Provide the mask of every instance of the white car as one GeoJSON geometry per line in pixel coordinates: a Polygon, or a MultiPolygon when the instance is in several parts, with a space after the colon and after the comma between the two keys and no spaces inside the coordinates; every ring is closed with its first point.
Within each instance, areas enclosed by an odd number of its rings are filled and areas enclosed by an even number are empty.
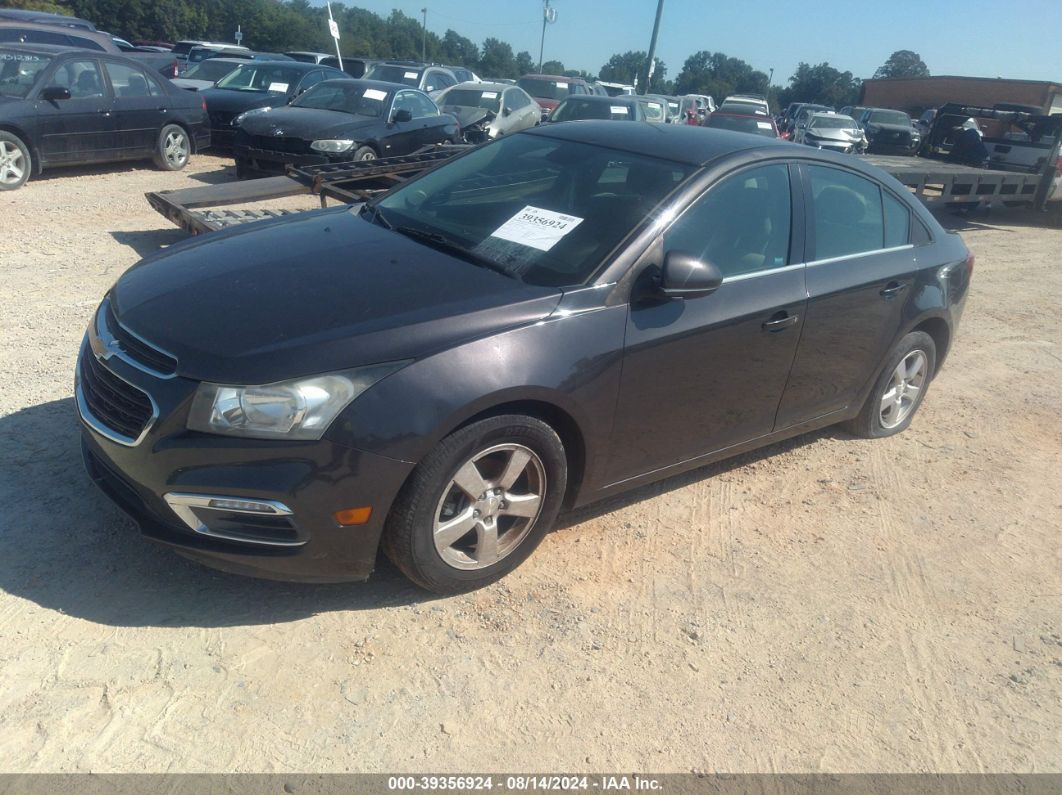
{"type": "Polygon", "coordinates": [[[536,126],[541,120],[542,108],[520,87],[501,83],[479,82],[464,82],[442,91],[435,100],[441,109],[457,118],[466,141],[470,143],[480,143],[536,126]]]}
{"type": "Polygon", "coordinates": [[[754,94],[733,94],[724,99],[723,104],[730,103],[738,103],[748,105],[754,105],[762,108],[764,114],[769,115],[770,111],[768,102],[762,96],[754,94]]]}

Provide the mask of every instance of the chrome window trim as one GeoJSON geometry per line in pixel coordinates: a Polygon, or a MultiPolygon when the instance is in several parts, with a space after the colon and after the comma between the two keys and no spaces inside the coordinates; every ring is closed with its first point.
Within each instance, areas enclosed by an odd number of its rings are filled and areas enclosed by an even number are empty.
{"type": "MultiPolygon", "coordinates": [[[[167,380],[174,379],[178,373],[163,373],[152,368],[130,356],[122,349],[119,342],[106,327],[105,315],[109,305],[109,299],[105,299],[100,305],[89,328],[92,336],[89,341],[90,346],[97,359],[102,361],[114,357],[139,370],[156,378],[167,380]]],[[[176,366],[178,357],[147,340],[124,325],[115,316],[114,321],[128,334],[150,348],[172,358],[176,366]]]]}
{"type": "Polygon", "coordinates": [[[306,544],[308,540],[286,541],[275,541],[249,538],[233,534],[219,533],[208,528],[194,513],[193,508],[231,513],[264,516],[293,516],[293,511],[283,503],[275,500],[252,498],[228,495],[171,492],[164,495],[163,499],[185,525],[199,535],[240,543],[274,547],[297,547],[306,544]],[[254,511],[211,507],[210,502],[214,500],[233,500],[257,504],[269,508],[269,511],[254,511]]]}
{"type": "MultiPolygon", "coordinates": [[[[83,343],[75,369],[75,401],[79,416],[86,425],[100,435],[118,444],[129,447],[135,447],[141,443],[153,427],[159,416],[159,408],[152,395],[108,368],[108,372],[131,386],[147,396],[152,408],[151,414],[140,433],[135,439],[121,434],[107,426],[92,414],[85,399],[83,394],[81,370],[81,362],[85,352],[85,344],[83,343]]],[[[103,361],[97,356],[97,360],[104,367],[103,361]]],[[[91,351],[94,356],[95,352],[91,351]]]]}
{"type": "Polygon", "coordinates": [[[745,273],[724,277],[723,282],[724,284],[732,282],[739,281],[791,271],[806,268],[805,263],[796,263],[775,268],[745,273]]]}
{"type": "Polygon", "coordinates": [[[809,267],[838,262],[863,257],[870,255],[896,252],[915,248],[914,244],[909,243],[899,246],[886,248],[874,249],[867,251],[830,258],[810,261],[805,264],[809,267]]]}

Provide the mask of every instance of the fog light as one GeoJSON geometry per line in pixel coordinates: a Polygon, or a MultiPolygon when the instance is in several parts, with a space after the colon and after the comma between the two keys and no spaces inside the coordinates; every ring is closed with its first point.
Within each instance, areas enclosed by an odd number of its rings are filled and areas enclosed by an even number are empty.
{"type": "Polygon", "coordinates": [[[232,499],[211,499],[208,504],[209,508],[220,510],[228,510],[242,512],[262,513],[271,514],[276,513],[275,509],[269,505],[261,502],[253,501],[247,501],[232,499]]]}
{"type": "Polygon", "coordinates": [[[371,516],[372,510],[371,506],[364,506],[342,510],[335,513],[334,517],[338,524],[342,526],[360,525],[368,522],[371,516]]]}

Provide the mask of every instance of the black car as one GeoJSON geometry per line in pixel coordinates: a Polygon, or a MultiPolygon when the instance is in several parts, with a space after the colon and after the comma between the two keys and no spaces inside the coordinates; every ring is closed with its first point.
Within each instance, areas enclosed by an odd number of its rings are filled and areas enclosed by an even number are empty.
{"type": "Polygon", "coordinates": [[[960,237],[945,231],[900,182],[858,159],[738,133],[693,127],[587,121],[536,128],[477,147],[358,208],[342,206],[227,229],[176,245],[125,272],[104,299],[86,335],[77,364],[76,397],[88,470],[99,485],[136,519],[143,533],[211,565],[260,576],[320,581],[369,577],[380,546],[413,581],[438,592],[459,592],[497,580],[529,555],[563,507],[579,506],[709,462],[838,422],[863,437],[886,437],[907,428],[952,345],[974,263],[960,237]]]}
{"type": "Polygon", "coordinates": [[[562,100],[550,113],[547,119],[549,123],[580,120],[645,121],[644,97],[628,96],[603,97],[595,95],[573,95],[562,100]]]}
{"type": "Polygon", "coordinates": [[[135,61],[122,56],[42,45],[0,45],[0,191],[20,188],[31,175],[39,175],[44,169],[62,165],[153,158],[160,168],[176,171],[185,167],[191,154],[211,144],[205,109],[199,97],[179,89],[135,61]]]}
{"type": "Polygon", "coordinates": [[[868,142],[867,152],[877,154],[915,155],[921,144],[921,135],[908,115],[901,111],[882,108],[867,108],[857,120],[864,131],[868,142]]]}
{"type": "Polygon", "coordinates": [[[235,135],[234,120],[243,113],[254,109],[282,107],[315,85],[329,79],[351,79],[344,72],[330,67],[294,61],[261,61],[255,60],[242,65],[218,81],[214,87],[198,92],[205,100],[210,122],[213,147],[221,149],[230,149],[235,135]]]}
{"type": "Polygon", "coordinates": [[[283,172],[287,164],[306,165],[404,155],[433,144],[458,142],[462,136],[457,120],[449,114],[442,113],[430,98],[419,90],[377,81],[345,79],[321,82],[285,107],[246,113],[239,119],[234,145],[237,174],[242,176],[251,171],[283,172]]]}

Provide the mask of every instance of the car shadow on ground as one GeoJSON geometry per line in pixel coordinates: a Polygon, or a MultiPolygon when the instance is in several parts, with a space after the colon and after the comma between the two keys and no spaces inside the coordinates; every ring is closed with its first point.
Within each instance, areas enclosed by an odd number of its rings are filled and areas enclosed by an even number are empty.
{"type": "MultiPolygon", "coordinates": [[[[234,162],[227,165],[211,171],[199,172],[191,172],[187,175],[191,181],[198,182],[208,185],[213,185],[226,183],[236,181],[235,166],[234,162]]],[[[211,151],[207,153],[217,157],[225,156],[211,151]]]]}
{"type": "Polygon", "coordinates": [[[142,258],[150,256],[165,248],[188,238],[189,234],[184,230],[176,228],[150,230],[130,232],[126,231],[114,231],[110,232],[113,239],[120,244],[130,247],[142,258]]]}
{"type": "MultiPolygon", "coordinates": [[[[175,552],[140,536],[134,524],[91,483],[82,466],[77,415],[71,398],[35,405],[0,419],[0,500],[6,506],[0,530],[0,590],[59,613],[110,626],[209,627],[246,626],[294,621],[328,612],[391,608],[431,601],[437,597],[411,585],[382,555],[369,582],[321,585],[274,582],[221,573],[180,557],[175,552]]],[[[561,515],[556,528],[565,528],[839,432],[826,429],[711,465],[561,515]]]]}

